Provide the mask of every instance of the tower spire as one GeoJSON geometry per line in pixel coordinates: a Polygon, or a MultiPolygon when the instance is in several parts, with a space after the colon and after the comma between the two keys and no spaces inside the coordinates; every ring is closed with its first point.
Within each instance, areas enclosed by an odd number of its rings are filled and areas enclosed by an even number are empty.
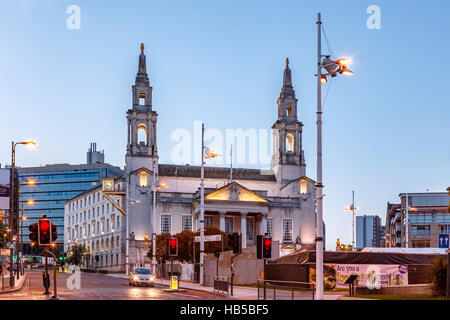
{"type": "Polygon", "coordinates": [[[289,58],[286,58],[286,66],[283,75],[283,84],[281,92],[280,97],[295,96],[295,92],[293,88],[291,72],[291,70],[289,67],[289,58]]]}
{"type": "Polygon", "coordinates": [[[144,53],[144,45],[142,42],[140,46],[141,52],[139,58],[138,72],[136,76],[136,84],[143,83],[141,84],[149,85],[149,80],[147,72],[146,63],[146,57],[144,53]]]}

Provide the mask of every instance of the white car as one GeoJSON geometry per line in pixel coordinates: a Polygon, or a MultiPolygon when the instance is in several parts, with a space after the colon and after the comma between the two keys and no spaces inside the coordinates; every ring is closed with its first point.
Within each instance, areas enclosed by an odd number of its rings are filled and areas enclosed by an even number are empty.
{"type": "Polygon", "coordinates": [[[134,267],[132,272],[130,274],[129,281],[129,285],[132,286],[144,285],[154,287],[155,276],[152,273],[150,268],[138,267],[134,267]]]}

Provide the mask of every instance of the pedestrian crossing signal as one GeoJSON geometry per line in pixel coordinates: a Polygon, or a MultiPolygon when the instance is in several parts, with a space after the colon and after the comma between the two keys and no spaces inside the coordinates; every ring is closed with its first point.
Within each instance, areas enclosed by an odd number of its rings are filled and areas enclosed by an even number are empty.
{"type": "Polygon", "coordinates": [[[257,235],[257,259],[270,259],[271,257],[271,251],[272,241],[271,237],[261,236],[263,235],[257,235]]]}
{"type": "Polygon", "coordinates": [[[177,256],[178,254],[178,239],[176,238],[170,238],[169,241],[169,256],[177,256]]]}

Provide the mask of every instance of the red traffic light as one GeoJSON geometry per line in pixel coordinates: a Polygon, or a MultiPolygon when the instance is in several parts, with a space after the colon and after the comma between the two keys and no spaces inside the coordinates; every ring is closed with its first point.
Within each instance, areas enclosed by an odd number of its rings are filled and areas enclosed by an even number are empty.
{"type": "Polygon", "coordinates": [[[175,238],[170,238],[169,241],[169,256],[177,256],[178,254],[178,240],[175,238]]]}
{"type": "Polygon", "coordinates": [[[265,259],[269,259],[271,258],[272,240],[270,237],[264,237],[263,240],[263,258],[265,259]]]}
{"type": "Polygon", "coordinates": [[[38,223],[39,237],[38,241],[39,245],[51,245],[52,240],[51,237],[51,223],[50,219],[39,219],[38,223]]]}

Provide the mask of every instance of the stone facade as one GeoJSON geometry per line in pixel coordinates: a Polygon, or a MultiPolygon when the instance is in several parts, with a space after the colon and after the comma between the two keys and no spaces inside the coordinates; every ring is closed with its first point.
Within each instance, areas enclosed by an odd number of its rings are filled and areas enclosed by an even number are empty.
{"type": "MultiPolygon", "coordinates": [[[[270,170],[233,168],[233,180],[230,181],[230,168],[205,167],[205,226],[213,225],[228,233],[237,232],[243,234],[241,247],[246,248],[256,244],[256,235],[261,234],[268,234],[279,243],[280,250],[275,256],[284,252],[291,252],[295,246],[310,246],[315,244],[315,182],[306,176],[306,167],[302,145],[302,124],[297,117],[297,101],[292,83],[291,71],[287,62],[283,77],[283,85],[278,101],[278,116],[272,128],[274,146],[270,170]]],[[[129,256],[131,265],[144,265],[151,262],[145,256],[144,238],[152,235],[154,229],[155,234],[168,233],[175,234],[183,230],[197,231],[200,227],[199,219],[200,203],[200,166],[159,164],[157,144],[157,115],[152,104],[152,91],[146,69],[146,59],[142,45],[136,82],[132,87],[133,102],[132,108],[127,111],[128,137],[125,160],[125,175],[121,181],[126,194],[123,206],[126,210],[129,227],[129,235],[133,235],[130,244],[129,256]]]]}

